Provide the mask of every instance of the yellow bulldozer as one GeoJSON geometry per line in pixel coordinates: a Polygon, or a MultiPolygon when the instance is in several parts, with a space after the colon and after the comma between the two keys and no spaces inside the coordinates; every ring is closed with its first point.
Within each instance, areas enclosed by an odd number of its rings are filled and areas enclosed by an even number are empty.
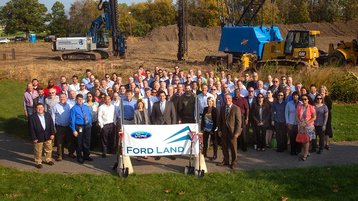
{"type": "Polygon", "coordinates": [[[338,43],[336,47],[333,46],[335,45],[331,43],[329,46],[328,56],[327,60],[329,65],[342,66],[347,65],[351,65],[355,66],[358,65],[358,36],[357,39],[354,39],[350,42],[346,42],[342,41],[338,43]]]}

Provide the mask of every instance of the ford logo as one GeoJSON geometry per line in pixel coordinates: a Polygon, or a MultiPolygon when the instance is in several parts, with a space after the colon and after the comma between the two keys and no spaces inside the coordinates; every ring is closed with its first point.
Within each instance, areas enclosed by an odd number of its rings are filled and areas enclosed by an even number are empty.
{"type": "Polygon", "coordinates": [[[146,139],[151,137],[152,135],[153,134],[143,131],[139,131],[132,133],[131,136],[132,137],[136,139],[146,139]]]}

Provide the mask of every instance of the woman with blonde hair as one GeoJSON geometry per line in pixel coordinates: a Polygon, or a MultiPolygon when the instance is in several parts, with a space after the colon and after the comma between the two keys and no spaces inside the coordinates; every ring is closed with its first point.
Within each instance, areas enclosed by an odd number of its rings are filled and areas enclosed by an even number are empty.
{"type": "Polygon", "coordinates": [[[332,108],[332,101],[327,88],[326,86],[322,85],[319,90],[319,92],[321,95],[323,99],[324,104],[327,106],[328,110],[328,117],[326,126],[326,130],[324,131],[325,135],[325,148],[328,150],[330,150],[329,142],[329,138],[331,138],[333,137],[332,120],[332,112],[331,114],[332,108]]]}
{"type": "MultiPolygon", "coordinates": [[[[140,124],[144,125],[143,124],[147,125],[150,124],[150,121],[147,109],[146,110],[145,105],[142,99],[138,99],[137,104],[137,108],[134,112],[134,123],[140,125],[140,124]]],[[[147,155],[141,158],[148,159],[147,155]]],[[[137,157],[137,160],[140,160],[140,157],[137,157]]]]}

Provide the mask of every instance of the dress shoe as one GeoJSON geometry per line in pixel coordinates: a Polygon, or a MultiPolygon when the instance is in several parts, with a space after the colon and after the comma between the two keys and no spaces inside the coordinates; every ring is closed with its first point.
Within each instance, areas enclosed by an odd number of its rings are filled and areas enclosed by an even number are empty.
{"type": "Polygon", "coordinates": [[[85,163],[83,162],[85,161],[81,158],[78,158],[77,161],[81,164],[85,163]]]}
{"type": "Polygon", "coordinates": [[[217,158],[217,156],[215,155],[213,155],[212,160],[216,160],[217,158]]]}
{"type": "Polygon", "coordinates": [[[226,166],[230,164],[223,161],[222,162],[215,164],[218,166],[226,166]]]}
{"type": "Polygon", "coordinates": [[[76,157],[73,153],[69,153],[69,155],[68,156],[73,159],[77,158],[76,157]]]}
{"type": "Polygon", "coordinates": [[[89,157],[86,157],[82,159],[85,159],[83,160],[89,161],[93,161],[93,158],[89,157]]]}
{"type": "Polygon", "coordinates": [[[54,162],[52,161],[46,162],[47,165],[53,166],[54,164],[54,162]]]}
{"type": "Polygon", "coordinates": [[[162,158],[160,156],[156,156],[155,159],[156,160],[160,160],[162,158]]]}
{"type": "Polygon", "coordinates": [[[62,157],[60,156],[59,155],[56,159],[56,161],[62,161],[62,157]]]}
{"type": "Polygon", "coordinates": [[[38,169],[41,169],[43,167],[42,164],[37,164],[34,166],[38,169]]]}
{"type": "Polygon", "coordinates": [[[103,152],[101,156],[103,157],[101,158],[106,158],[106,154],[104,153],[103,152]]]}
{"type": "Polygon", "coordinates": [[[317,154],[321,154],[322,152],[321,148],[318,152],[317,150],[317,154]]]}

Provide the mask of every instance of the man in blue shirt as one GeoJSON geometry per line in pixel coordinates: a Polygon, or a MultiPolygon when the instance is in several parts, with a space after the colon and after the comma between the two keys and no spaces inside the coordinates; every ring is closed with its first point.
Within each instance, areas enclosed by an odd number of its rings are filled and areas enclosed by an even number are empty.
{"type": "Polygon", "coordinates": [[[90,149],[89,151],[90,146],[91,130],[92,123],[91,114],[89,108],[84,104],[83,103],[83,95],[79,93],[76,97],[76,103],[72,108],[70,112],[70,127],[72,131],[75,138],[77,161],[82,164],[85,160],[90,161],[94,160],[90,157],[90,149]]]}
{"type": "Polygon", "coordinates": [[[288,133],[290,138],[290,142],[291,152],[290,150],[291,155],[296,155],[300,152],[301,148],[299,143],[296,142],[296,138],[298,131],[298,125],[296,119],[296,109],[299,103],[299,96],[297,91],[296,91],[292,93],[292,96],[293,100],[288,102],[285,107],[285,118],[287,126],[288,133]]]}
{"type": "Polygon", "coordinates": [[[56,161],[62,161],[63,156],[64,152],[64,146],[67,144],[68,149],[70,158],[73,158],[74,148],[74,146],[72,134],[69,126],[70,110],[70,106],[67,102],[67,98],[66,94],[63,93],[59,95],[60,101],[60,102],[55,105],[52,110],[52,119],[53,119],[56,130],[56,134],[57,150],[57,156],[56,161]]]}
{"type": "Polygon", "coordinates": [[[126,93],[126,97],[123,101],[123,106],[124,114],[123,112],[124,120],[124,124],[134,124],[134,112],[136,108],[136,105],[137,101],[133,99],[133,95],[131,90],[127,90],[126,93]]]}
{"type": "Polygon", "coordinates": [[[272,124],[274,125],[276,134],[277,144],[277,152],[283,152],[286,148],[287,150],[287,136],[286,127],[285,112],[285,108],[286,104],[284,100],[284,93],[280,90],[277,95],[277,101],[275,101],[272,107],[272,124]]]}

